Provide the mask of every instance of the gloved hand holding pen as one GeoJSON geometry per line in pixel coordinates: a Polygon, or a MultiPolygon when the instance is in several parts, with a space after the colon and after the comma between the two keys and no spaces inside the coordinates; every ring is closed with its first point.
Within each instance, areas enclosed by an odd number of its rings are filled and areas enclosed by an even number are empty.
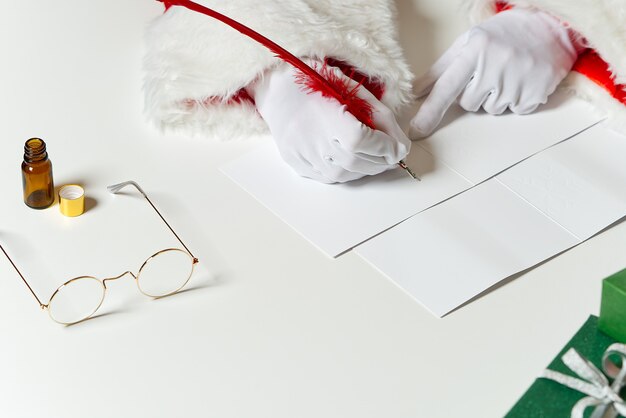
{"type": "Polygon", "coordinates": [[[413,139],[430,135],[439,124],[449,107],[456,101],[467,111],[478,111],[481,107],[490,114],[500,114],[509,109],[516,114],[526,114],[533,111],[547,100],[571,69],[578,55],[579,49],[569,30],[555,17],[535,9],[516,8],[499,13],[460,36],[453,44],[417,83],[416,88],[419,97],[427,96],[416,116],[412,119],[410,134],[413,139]]]}
{"type": "MultiPolygon", "coordinates": [[[[284,65],[271,70],[247,90],[254,98],[257,109],[268,125],[282,157],[299,175],[327,183],[340,183],[350,181],[369,175],[374,175],[397,167],[398,162],[408,154],[411,143],[397,123],[393,112],[364,87],[358,87],[358,95],[372,105],[374,124],[378,129],[371,129],[359,121],[337,101],[324,97],[319,93],[306,92],[301,84],[296,82],[296,71],[292,68],[284,65]]],[[[344,77],[337,68],[337,76],[344,77]]],[[[357,82],[347,79],[355,87],[357,82]]]]}

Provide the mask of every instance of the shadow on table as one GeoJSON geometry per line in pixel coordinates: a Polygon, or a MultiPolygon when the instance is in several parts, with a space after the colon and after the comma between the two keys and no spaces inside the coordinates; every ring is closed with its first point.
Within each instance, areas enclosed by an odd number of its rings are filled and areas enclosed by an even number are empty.
{"type": "Polygon", "coordinates": [[[209,274],[208,277],[200,280],[195,280],[191,279],[193,283],[177,292],[171,295],[166,296],[157,298],[154,298],[154,300],[164,300],[177,297],[181,295],[186,294],[190,292],[195,292],[206,289],[214,288],[226,282],[221,277],[217,275],[213,276],[209,274]]]}
{"type": "Polygon", "coordinates": [[[130,312],[126,309],[114,309],[112,310],[103,312],[81,321],[73,324],[64,325],[65,328],[75,328],[88,323],[96,319],[113,316],[121,313],[130,312]]]}
{"type": "MultiPolygon", "coordinates": [[[[152,298],[153,301],[165,300],[169,300],[191,292],[197,292],[202,290],[216,287],[224,282],[219,276],[213,276],[208,274],[203,278],[197,281],[193,284],[171,295],[158,298],[152,298]]],[[[127,303],[125,307],[121,308],[114,308],[110,310],[106,310],[82,321],[74,324],[65,325],[66,328],[76,328],[88,323],[91,323],[92,320],[99,319],[106,317],[113,317],[125,313],[132,313],[133,309],[131,307],[133,303],[127,303]]]]}

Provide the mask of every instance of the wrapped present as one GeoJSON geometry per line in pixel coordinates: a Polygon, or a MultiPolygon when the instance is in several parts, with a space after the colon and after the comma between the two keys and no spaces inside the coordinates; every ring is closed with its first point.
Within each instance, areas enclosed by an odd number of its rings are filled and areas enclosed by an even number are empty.
{"type": "Polygon", "coordinates": [[[622,344],[599,330],[597,317],[591,315],[588,320],[550,364],[542,376],[538,378],[506,416],[508,418],[581,418],[585,417],[602,418],[612,418],[626,415],[626,403],[622,400],[626,393],[623,389],[626,382],[626,345],[622,344]]]}
{"type": "Polygon", "coordinates": [[[626,269],[625,269],[605,279],[602,285],[602,298],[599,323],[598,324],[600,330],[620,342],[626,343],[626,269]]]}

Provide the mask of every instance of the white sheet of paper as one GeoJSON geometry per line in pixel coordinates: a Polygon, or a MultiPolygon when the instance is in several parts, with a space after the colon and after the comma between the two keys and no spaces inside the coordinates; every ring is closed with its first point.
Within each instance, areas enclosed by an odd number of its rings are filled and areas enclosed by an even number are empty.
{"type": "Polygon", "coordinates": [[[611,224],[626,216],[626,153],[626,137],[605,128],[604,124],[600,124],[561,144],[533,157],[506,171],[497,177],[500,181],[527,201],[583,241],[589,238],[611,224]]]}
{"type": "Polygon", "coordinates": [[[268,144],[222,167],[223,172],[289,225],[329,256],[337,256],[390,227],[471,187],[486,177],[493,176],[509,166],[598,122],[602,118],[591,115],[588,105],[579,99],[555,94],[549,105],[532,115],[521,117],[511,114],[495,117],[484,114],[452,114],[441,131],[429,139],[415,143],[406,161],[421,178],[421,182],[412,179],[402,170],[398,169],[373,177],[341,185],[325,185],[298,176],[283,162],[273,144],[268,144]],[[560,123],[565,119],[569,120],[567,124],[560,123]]]}
{"type": "Polygon", "coordinates": [[[530,267],[578,243],[576,238],[510,191],[496,180],[492,179],[427,211],[419,214],[354,249],[362,257],[378,269],[435,315],[441,317],[507,276],[530,267]]]}
{"type": "Polygon", "coordinates": [[[599,124],[571,139],[532,157],[488,181],[410,219],[357,247],[355,251],[436,315],[442,316],[509,276],[533,266],[585,240],[626,215],[626,166],[623,162],[626,151],[626,137],[609,130],[604,124],[599,124]]]}
{"type": "Polygon", "coordinates": [[[223,167],[222,171],[322,251],[331,256],[336,256],[388,228],[419,212],[469,188],[471,184],[453,171],[437,162],[430,154],[417,147],[406,161],[413,166],[419,167],[418,173],[422,181],[416,181],[401,169],[395,169],[380,175],[345,184],[328,185],[300,177],[284,163],[274,145],[270,143],[223,167]]]}
{"type": "Polygon", "coordinates": [[[440,128],[430,137],[416,143],[427,150],[474,184],[478,184],[524,159],[574,135],[602,120],[602,116],[594,115],[589,104],[579,99],[572,98],[563,90],[552,95],[548,103],[529,115],[517,115],[510,113],[497,116],[488,115],[483,112],[467,113],[457,105],[450,109],[440,128]]]}

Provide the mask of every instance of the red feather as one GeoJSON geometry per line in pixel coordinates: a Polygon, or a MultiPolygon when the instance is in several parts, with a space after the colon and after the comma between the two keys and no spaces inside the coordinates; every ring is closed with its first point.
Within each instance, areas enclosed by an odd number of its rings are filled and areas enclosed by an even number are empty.
{"type": "Polygon", "coordinates": [[[347,80],[338,75],[324,64],[319,72],[309,66],[297,57],[274,42],[248,27],[228,17],[209,8],[188,0],[157,0],[165,3],[166,7],[178,5],[216,19],[224,23],[266,47],[279,58],[295,67],[299,72],[296,81],[304,86],[309,92],[319,92],[325,97],[333,98],[346,107],[347,111],[368,127],[375,129],[373,121],[373,110],[371,104],[364,99],[358,97],[357,92],[360,85],[350,86],[347,80]]]}

